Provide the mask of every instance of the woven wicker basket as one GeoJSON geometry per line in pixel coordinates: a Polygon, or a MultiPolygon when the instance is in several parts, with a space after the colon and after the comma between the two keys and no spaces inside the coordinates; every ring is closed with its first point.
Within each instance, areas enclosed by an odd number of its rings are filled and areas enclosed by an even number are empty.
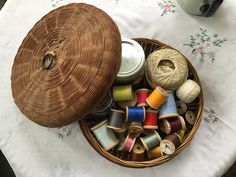
{"type": "MultiPolygon", "coordinates": [[[[87,117],[87,119],[80,120],[79,123],[82,131],[84,135],[92,147],[99,153],[104,157],[113,162],[120,165],[128,167],[137,168],[141,168],[154,166],[159,165],[170,160],[184,149],[190,142],[193,138],[196,132],[199,127],[202,117],[204,104],[202,90],[199,97],[196,101],[195,104],[195,113],[197,117],[196,121],[192,129],[185,135],[182,143],[181,146],[179,146],[174,155],[170,156],[165,155],[161,157],[151,160],[141,161],[141,162],[125,160],[126,158],[127,160],[127,154],[123,153],[124,154],[117,154],[116,151],[112,150],[108,152],[102,148],[90,130],[90,128],[101,120],[95,120],[91,117],[87,117]]],[[[145,52],[146,57],[151,53],[156,50],[158,49],[169,48],[173,48],[169,46],[162,43],[158,41],[154,40],[140,38],[135,40],[140,43],[143,48],[145,52]]],[[[200,86],[201,88],[201,84],[196,71],[190,62],[186,59],[188,64],[189,70],[189,78],[190,78],[196,81],[200,86]]]]}

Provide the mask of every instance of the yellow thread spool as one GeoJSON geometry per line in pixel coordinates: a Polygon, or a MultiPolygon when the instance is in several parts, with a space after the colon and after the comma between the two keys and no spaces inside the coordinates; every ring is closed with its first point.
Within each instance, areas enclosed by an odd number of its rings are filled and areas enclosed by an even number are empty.
{"type": "Polygon", "coordinates": [[[155,90],[153,90],[153,91],[146,100],[147,104],[154,109],[156,109],[160,107],[166,100],[167,94],[166,92],[162,87],[158,86],[158,88],[157,86],[155,90]]]}
{"type": "Polygon", "coordinates": [[[177,134],[179,137],[181,141],[181,143],[183,139],[185,134],[185,129],[182,129],[178,131],[177,134]]]}
{"type": "Polygon", "coordinates": [[[157,146],[147,152],[147,155],[149,159],[153,159],[163,156],[163,154],[160,147],[161,146],[157,146]]]}
{"type": "Polygon", "coordinates": [[[113,99],[116,101],[122,101],[133,100],[133,95],[132,86],[130,85],[125,85],[121,86],[114,86],[113,89],[113,99]]]}

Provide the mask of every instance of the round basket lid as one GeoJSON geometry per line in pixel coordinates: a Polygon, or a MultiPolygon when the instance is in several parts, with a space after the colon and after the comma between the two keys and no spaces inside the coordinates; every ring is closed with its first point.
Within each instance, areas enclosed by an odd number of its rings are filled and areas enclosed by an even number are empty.
{"type": "Polygon", "coordinates": [[[15,102],[23,114],[33,121],[41,125],[49,127],[56,127],[66,125],[83,118],[96,106],[111,86],[119,69],[121,61],[121,39],[119,31],[113,20],[103,11],[91,5],[80,3],[73,3],[59,8],[52,11],[35,24],[23,41],[18,51],[13,64],[11,80],[12,92],[15,102]]]}

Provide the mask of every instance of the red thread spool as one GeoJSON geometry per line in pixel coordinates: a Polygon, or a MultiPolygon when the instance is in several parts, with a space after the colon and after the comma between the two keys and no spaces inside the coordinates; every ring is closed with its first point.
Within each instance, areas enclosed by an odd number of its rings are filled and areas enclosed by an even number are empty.
{"type": "Polygon", "coordinates": [[[136,91],[137,97],[137,106],[147,106],[146,100],[148,97],[150,93],[150,90],[149,89],[141,88],[143,89],[139,89],[136,91]]]}
{"type": "Polygon", "coordinates": [[[177,118],[167,119],[163,120],[160,125],[160,128],[164,133],[169,134],[172,132],[177,132],[182,129],[186,129],[186,125],[184,120],[182,116],[178,116],[177,118]]]}
{"type": "Polygon", "coordinates": [[[124,142],[123,149],[125,151],[129,151],[130,153],[132,149],[136,140],[137,139],[129,135],[128,134],[124,142]]]}
{"type": "Polygon", "coordinates": [[[132,162],[133,161],[143,161],[145,157],[145,150],[144,146],[141,146],[143,145],[139,143],[135,143],[135,145],[134,145],[131,157],[132,162]]]}
{"type": "Polygon", "coordinates": [[[146,110],[146,117],[144,122],[144,126],[142,126],[146,129],[157,129],[158,127],[158,112],[155,110],[146,110]]]}

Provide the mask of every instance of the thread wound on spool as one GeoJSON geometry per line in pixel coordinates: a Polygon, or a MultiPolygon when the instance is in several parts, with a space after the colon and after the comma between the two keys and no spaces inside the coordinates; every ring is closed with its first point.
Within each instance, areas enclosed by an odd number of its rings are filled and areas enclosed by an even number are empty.
{"type": "Polygon", "coordinates": [[[193,125],[194,125],[195,121],[196,121],[196,117],[193,111],[189,110],[185,113],[185,118],[188,124],[193,125]]]}
{"type": "Polygon", "coordinates": [[[107,128],[107,120],[104,120],[93,127],[91,128],[91,132],[92,130],[99,143],[103,148],[107,151],[111,149],[116,146],[119,142],[119,141],[116,137],[114,133],[111,129],[107,128]]]}
{"type": "Polygon", "coordinates": [[[165,90],[161,87],[157,86],[159,87],[156,87],[146,100],[147,103],[151,108],[156,109],[160,107],[166,100],[167,94],[165,90]]]}
{"type": "Polygon", "coordinates": [[[133,99],[131,100],[123,101],[119,101],[116,103],[120,106],[119,107],[125,110],[126,108],[126,106],[135,106],[137,103],[137,96],[135,92],[133,92],[133,99]]]}
{"type": "Polygon", "coordinates": [[[201,90],[200,87],[195,81],[189,79],[187,80],[180,86],[176,92],[176,96],[181,100],[186,103],[190,103],[194,101],[199,95],[201,90]]]}
{"type": "Polygon", "coordinates": [[[160,107],[159,112],[159,118],[161,119],[165,118],[174,117],[178,116],[176,105],[176,104],[173,92],[168,91],[167,94],[168,95],[166,100],[162,106],[160,107]]]}
{"type": "Polygon", "coordinates": [[[145,66],[145,70],[146,78],[150,86],[154,89],[155,87],[159,85],[168,90],[176,90],[187,78],[188,72],[188,68],[187,63],[185,59],[182,54],[177,51],[173,49],[162,49],[154,52],[149,55],[146,62],[145,66]]]}
{"type": "Polygon", "coordinates": [[[177,102],[176,100],[176,105],[178,114],[182,115],[187,111],[187,107],[186,103],[182,102],[184,101],[179,100],[177,102]]]}
{"type": "Polygon", "coordinates": [[[166,134],[170,134],[172,132],[176,132],[182,129],[186,129],[186,125],[184,120],[182,116],[178,116],[178,117],[170,119],[164,119],[160,124],[160,129],[166,134]]]}
{"type": "Polygon", "coordinates": [[[121,130],[122,126],[123,126],[124,118],[124,111],[119,110],[115,109],[111,109],[111,110],[108,123],[107,127],[111,129],[121,130]]]}
{"type": "Polygon", "coordinates": [[[137,98],[137,106],[147,106],[146,100],[148,97],[150,93],[150,90],[148,89],[143,88],[141,89],[136,90],[137,98]]]}
{"type": "Polygon", "coordinates": [[[132,122],[133,121],[140,122],[144,122],[145,118],[145,109],[144,107],[140,107],[128,106],[130,107],[126,107],[126,121],[132,122]]]}
{"type": "Polygon", "coordinates": [[[155,131],[151,134],[149,134],[143,137],[140,137],[140,139],[146,150],[148,151],[156,146],[160,144],[161,138],[159,134],[157,134],[159,133],[155,131]]]}
{"type": "Polygon", "coordinates": [[[134,137],[138,137],[142,132],[143,131],[142,122],[140,122],[132,121],[130,124],[129,128],[128,126],[128,131],[129,135],[133,136],[134,137]]]}
{"type": "Polygon", "coordinates": [[[160,146],[162,153],[168,155],[173,155],[181,143],[179,136],[176,134],[170,134],[168,135],[161,141],[160,146]]]}
{"type": "Polygon", "coordinates": [[[136,140],[136,138],[129,135],[128,134],[124,142],[123,149],[125,151],[131,152],[132,149],[136,140]]]}
{"type": "Polygon", "coordinates": [[[163,154],[160,147],[161,146],[157,146],[153,148],[147,152],[147,154],[149,159],[153,159],[163,156],[163,154]]]}
{"type": "Polygon", "coordinates": [[[146,129],[157,129],[158,127],[158,112],[155,110],[146,110],[146,117],[144,122],[144,126],[142,126],[146,129]]]}
{"type": "Polygon", "coordinates": [[[133,100],[133,95],[132,86],[130,85],[124,85],[120,86],[114,86],[112,90],[113,98],[116,101],[122,101],[133,100]]]}

